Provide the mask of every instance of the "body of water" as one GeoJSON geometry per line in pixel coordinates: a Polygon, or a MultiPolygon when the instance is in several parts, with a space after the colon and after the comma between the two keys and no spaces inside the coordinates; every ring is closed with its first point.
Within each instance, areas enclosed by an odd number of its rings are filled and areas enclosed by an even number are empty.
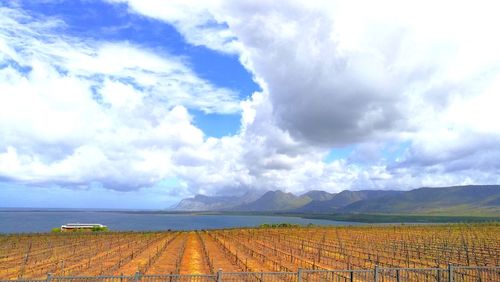
{"type": "Polygon", "coordinates": [[[103,211],[19,211],[0,211],[0,233],[50,232],[52,228],[59,227],[64,224],[69,223],[98,223],[106,225],[113,231],[135,231],[180,230],[213,229],[237,227],[248,227],[257,226],[261,224],[284,223],[283,222],[304,225],[310,224],[321,225],[356,225],[361,223],[313,219],[308,219],[296,217],[271,216],[249,215],[210,215],[188,214],[154,213],[121,212],[103,211]]]}

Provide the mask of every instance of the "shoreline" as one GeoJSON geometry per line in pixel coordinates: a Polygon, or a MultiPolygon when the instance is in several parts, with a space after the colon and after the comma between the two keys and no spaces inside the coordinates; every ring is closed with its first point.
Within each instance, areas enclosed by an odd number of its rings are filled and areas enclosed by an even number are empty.
{"type": "Polygon", "coordinates": [[[145,215],[149,214],[154,215],[188,215],[197,216],[201,215],[242,216],[263,216],[290,217],[308,219],[315,219],[332,221],[364,223],[459,223],[464,222],[468,223],[481,222],[500,222],[500,215],[458,215],[424,214],[353,214],[304,213],[281,211],[180,211],[164,210],[110,209],[82,209],[60,208],[55,209],[35,208],[0,208],[0,212],[10,212],[14,213],[21,212],[43,212],[58,213],[62,212],[93,213],[91,212],[106,213],[133,214],[145,215]]]}

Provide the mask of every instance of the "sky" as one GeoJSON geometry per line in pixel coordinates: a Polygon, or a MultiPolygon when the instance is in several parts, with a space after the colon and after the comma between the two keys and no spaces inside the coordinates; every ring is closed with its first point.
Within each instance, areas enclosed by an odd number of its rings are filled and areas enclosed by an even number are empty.
{"type": "Polygon", "coordinates": [[[177,204],[180,199],[198,194],[213,195],[240,195],[250,190],[281,190],[298,194],[315,189],[336,192],[344,190],[379,189],[407,190],[422,187],[500,183],[500,70],[499,4],[495,1],[295,1],[225,0],[203,1],[175,0],[75,0],[13,1],[0,0],[0,207],[41,207],[161,209],[177,204]]]}

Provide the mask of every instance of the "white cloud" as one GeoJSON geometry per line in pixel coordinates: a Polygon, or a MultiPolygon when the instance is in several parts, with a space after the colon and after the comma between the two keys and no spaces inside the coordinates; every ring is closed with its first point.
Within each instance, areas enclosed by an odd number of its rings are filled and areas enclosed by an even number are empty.
{"type": "Polygon", "coordinates": [[[220,1],[205,1],[181,0],[166,1],[144,0],[137,1],[117,0],[105,0],[111,3],[127,3],[130,7],[130,11],[134,12],[167,22],[175,27],[185,38],[187,42],[193,45],[203,45],[215,50],[226,53],[238,53],[242,47],[230,29],[227,29],[223,19],[219,18],[217,14],[211,13],[212,8],[219,5],[220,1]]]}
{"type": "Polygon", "coordinates": [[[194,126],[186,108],[192,108],[211,113],[235,113],[240,111],[237,93],[227,89],[217,87],[198,77],[180,59],[166,55],[158,55],[128,43],[112,43],[87,41],[62,35],[63,23],[53,19],[36,20],[18,10],[2,7],[0,19],[0,156],[0,177],[24,183],[53,184],[76,186],[99,182],[107,188],[127,190],[153,185],[165,178],[175,177],[176,169],[172,165],[172,156],[176,150],[201,146],[205,141],[203,132],[194,126]]]}
{"type": "Polygon", "coordinates": [[[127,0],[132,11],[171,23],[193,44],[201,44],[219,51],[238,52],[242,63],[252,72],[264,91],[243,104],[242,131],[239,142],[242,146],[240,159],[246,169],[245,174],[254,186],[282,187],[296,191],[314,185],[334,190],[351,187],[363,188],[414,187],[421,185],[443,185],[499,182],[493,175],[499,170],[485,155],[500,153],[497,103],[500,77],[500,40],[495,35],[500,19],[495,15],[499,5],[490,1],[467,2],[445,1],[438,3],[434,1],[385,1],[374,3],[362,1],[292,1],[282,2],[256,1],[219,1],[196,4],[188,2],[172,5],[168,2],[127,0]],[[331,146],[354,145],[358,157],[367,148],[382,148],[385,142],[410,144],[407,151],[396,164],[383,159],[376,163],[362,164],[354,160],[324,164],[322,160],[331,146]],[[224,29],[215,32],[204,28],[214,22],[224,29]],[[222,33],[238,40],[230,40],[231,46],[221,44],[224,40],[222,33]],[[218,38],[218,44],[214,44],[213,37],[218,38]]]}
{"type": "Polygon", "coordinates": [[[202,45],[221,52],[239,55],[242,64],[251,71],[263,90],[240,104],[234,91],[218,88],[195,75],[182,60],[125,43],[88,42],[54,33],[65,24],[52,18],[36,21],[18,11],[3,8],[0,24],[0,61],[7,65],[0,70],[0,176],[23,182],[44,182],[77,185],[98,181],[111,188],[128,190],[155,184],[167,178],[179,179],[179,193],[235,193],[247,189],[282,189],[294,192],[316,189],[335,191],[352,188],[405,188],[425,186],[499,182],[500,130],[496,106],[500,100],[500,40],[495,35],[499,20],[494,2],[481,1],[472,3],[387,1],[372,3],[357,1],[209,1],[203,2],[116,0],[129,6],[130,11],[170,23],[193,45],[202,45]],[[212,113],[242,113],[241,128],[237,135],[208,139],[193,124],[188,112],[189,107],[212,113]],[[354,147],[353,157],[324,163],[330,148],[346,145],[354,147]],[[382,156],[386,143],[409,144],[404,154],[394,162],[382,156]]]}

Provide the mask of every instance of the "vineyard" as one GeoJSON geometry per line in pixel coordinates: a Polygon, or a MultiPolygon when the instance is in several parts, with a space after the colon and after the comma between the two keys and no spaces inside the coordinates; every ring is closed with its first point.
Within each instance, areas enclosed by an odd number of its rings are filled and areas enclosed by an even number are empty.
{"type": "Polygon", "coordinates": [[[132,275],[137,272],[145,274],[214,274],[219,268],[226,272],[296,272],[298,268],[319,270],[338,269],[370,269],[376,266],[383,268],[446,268],[449,264],[467,266],[500,266],[500,224],[479,224],[474,225],[367,226],[363,227],[258,228],[181,232],[114,232],[92,233],[79,232],[71,233],[21,234],[0,235],[0,279],[43,278],[49,273],[57,276],[132,275]]]}

